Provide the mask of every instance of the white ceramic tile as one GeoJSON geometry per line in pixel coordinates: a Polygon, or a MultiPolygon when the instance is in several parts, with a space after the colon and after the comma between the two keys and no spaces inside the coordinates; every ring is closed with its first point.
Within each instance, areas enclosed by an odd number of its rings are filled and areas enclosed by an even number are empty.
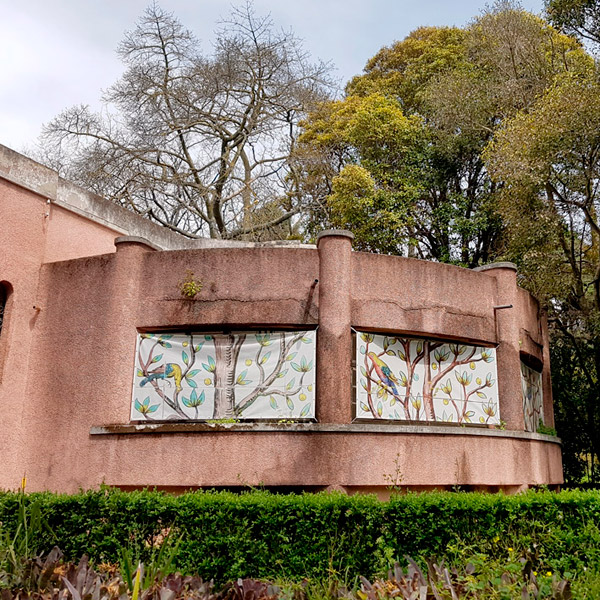
{"type": "Polygon", "coordinates": [[[400,338],[369,333],[357,332],[356,357],[357,368],[356,377],[357,418],[376,418],[368,408],[372,404],[376,413],[388,418],[407,420],[406,411],[403,407],[403,399],[409,394],[408,410],[410,420],[426,420],[431,417],[426,410],[424,397],[431,393],[434,398],[435,421],[462,422],[468,417],[472,421],[481,415],[470,406],[482,402],[497,404],[497,377],[495,359],[495,350],[462,344],[441,343],[433,340],[400,338]],[[371,390],[371,403],[365,390],[369,379],[371,390]],[[450,397],[454,398],[458,408],[448,401],[450,397]],[[464,402],[468,398],[468,406],[464,411],[464,402]],[[387,393],[380,394],[382,386],[387,393]],[[384,375],[386,370],[392,373],[388,376],[384,375]]]}
{"type": "Polygon", "coordinates": [[[228,334],[139,334],[134,377],[134,387],[141,389],[135,391],[132,400],[131,419],[138,419],[144,416],[135,407],[135,401],[142,402],[146,396],[139,398],[145,387],[153,387],[149,382],[144,386],[139,385],[149,376],[158,382],[165,395],[172,400],[176,394],[184,416],[160,400],[160,407],[146,414],[157,420],[183,419],[196,420],[212,419],[214,411],[214,382],[217,359],[216,345],[225,343],[231,346],[242,341],[235,367],[234,396],[237,407],[251,396],[254,390],[266,382],[270,382],[267,388],[250,404],[239,418],[256,418],[299,417],[306,403],[311,404],[310,409],[304,410],[303,416],[314,416],[315,382],[316,332],[302,332],[301,339],[295,339],[301,332],[252,332],[228,334]],[[150,371],[163,368],[170,376],[159,377],[150,371]],[[290,409],[284,394],[288,394],[291,404],[298,408],[290,409]],[[271,395],[282,400],[275,402],[271,401],[271,395]],[[307,397],[303,403],[299,399],[301,394],[307,397]]]}
{"type": "Polygon", "coordinates": [[[532,369],[523,363],[521,363],[521,376],[523,403],[525,430],[535,432],[538,428],[540,420],[544,423],[543,406],[542,378],[540,373],[532,369]]]}

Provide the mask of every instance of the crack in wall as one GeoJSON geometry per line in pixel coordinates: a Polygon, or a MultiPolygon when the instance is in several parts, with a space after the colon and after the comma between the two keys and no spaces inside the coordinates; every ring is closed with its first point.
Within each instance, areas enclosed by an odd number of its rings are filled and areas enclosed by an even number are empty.
{"type": "Polygon", "coordinates": [[[489,320],[494,318],[492,316],[480,315],[462,311],[452,310],[446,305],[437,304],[417,307],[409,307],[403,306],[400,302],[391,300],[360,300],[361,307],[368,304],[390,304],[398,308],[404,312],[414,312],[441,311],[447,314],[454,315],[461,317],[468,317],[483,320],[489,320]]]}

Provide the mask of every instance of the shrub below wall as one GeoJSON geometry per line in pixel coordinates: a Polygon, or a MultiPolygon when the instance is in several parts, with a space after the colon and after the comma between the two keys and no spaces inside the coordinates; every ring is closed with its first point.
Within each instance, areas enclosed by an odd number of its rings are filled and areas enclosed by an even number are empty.
{"type": "MultiPolygon", "coordinates": [[[[417,558],[433,558],[462,563],[469,553],[484,553],[495,559],[518,555],[533,559],[535,569],[565,574],[600,569],[600,493],[572,491],[558,493],[534,492],[513,496],[466,493],[434,493],[398,495],[388,502],[381,502],[372,496],[348,496],[337,494],[276,495],[261,491],[238,495],[225,492],[198,492],[175,496],[151,491],[127,492],[105,489],[68,496],[45,493],[27,495],[28,501],[39,500],[49,527],[39,542],[46,551],[57,544],[71,560],[87,553],[94,562],[117,562],[122,545],[147,560],[155,537],[171,528],[175,536],[183,535],[176,561],[178,569],[220,582],[245,577],[300,580],[306,577],[323,580],[332,575],[350,582],[359,574],[369,577],[384,572],[395,559],[408,555],[417,558]]],[[[16,524],[17,493],[0,492],[0,522],[9,532],[16,524]]]]}

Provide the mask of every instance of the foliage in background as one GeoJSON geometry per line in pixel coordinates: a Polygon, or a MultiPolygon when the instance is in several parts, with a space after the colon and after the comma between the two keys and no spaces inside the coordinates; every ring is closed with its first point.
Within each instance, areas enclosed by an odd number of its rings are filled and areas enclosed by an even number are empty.
{"type": "Polygon", "coordinates": [[[497,3],[465,29],[422,27],[391,47],[384,48],[368,62],[364,73],[347,84],[345,99],[324,104],[306,120],[300,146],[311,159],[305,169],[307,195],[327,194],[310,226],[332,225],[353,230],[357,249],[427,258],[472,267],[489,261],[497,251],[497,241],[503,227],[496,207],[499,184],[491,179],[483,159],[484,150],[501,125],[520,109],[530,107],[538,95],[550,86],[558,74],[588,70],[592,62],[574,40],[556,31],[541,19],[521,9],[517,3],[504,1],[497,3]]]}
{"type": "Polygon", "coordinates": [[[525,285],[550,308],[550,318],[554,331],[554,356],[558,369],[555,381],[561,435],[579,424],[579,453],[588,453],[591,465],[588,476],[591,482],[599,481],[597,463],[600,447],[600,301],[600,82],[594,68],[585,73],[563,75],[536,101],[529,111],[522,111],[500,132],[488,149],[488,165],[494,176],[505,183],[499,198],[499,208],[506,226],[506,255],[517,263],[525,285]]]}
{"type": "Polygon", "coordinates": [[[600,44],[600,5],[597,0],[546,0],[545,5],[549,20],[556,26],[567,33],[596,44],[600,44]]]}
{"type": "MultiPolygon", "coordinates": [[[[596,386],[590,384],[582,369],[577,366],[581,358],[576,355],[571,339],[560,332],[555,332],[551,349],[551,366],[553,385],[553,396],[556,428],[560,435],[562,443],[564,476],[567,483],[576,483],[583,482],[591,484],[598,480],[598,458],[595,452],[598,443],[599,411],[596,386]]],[[[588,364],[592,363],[590,348],[586,346],[584,359],[588,364]]]]}

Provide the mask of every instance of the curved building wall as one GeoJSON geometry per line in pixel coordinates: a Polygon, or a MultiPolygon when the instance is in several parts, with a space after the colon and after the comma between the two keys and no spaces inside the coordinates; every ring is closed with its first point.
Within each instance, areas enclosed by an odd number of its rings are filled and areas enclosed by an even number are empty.
{"type": "MultiPolygon", "coordinates": [[[[226,248],[158,251],[136,239],[118,239],[116,253],[42,264],[36,295],[40,308],[33,325],[28,365],[19,396],[20,420],[15,445],[10,468],[1,476],[0,487],[16,487],[25,471],[31,488],[71,492],[103,483],[125,487],[157,486],[168,489],[254,485],[375,491],[383,492],[392,479],[418,489],[458,485],[513,491],[540,484],[558,485],[563,481],[559,440],[525,430],[521,362],[542,373],[545,424],[553,425],[545,322],[535,301],[516,286],[516,271],[505,263],[479,272],[419,260],[353,253],[349,234],[333,231],[320,236],[317,247],[226,248]],[[356,412],[356,330],[397,339],[424,338],[439,348],[442,343],[494,349],[500,419],[495,427],[381,419],[363,419],[356,412]],[[209,338],[240,331],[249,339],[265,329],[280,332],[312,331],[315,341],[312,389],[300,392],[291,401],[314,402],[314,411],[260,419],[247,422],[235,415],[207,420],[210,410],[195,420],[202,385],[218,387],[227,395],[227,384],[218,385],[206,354],[185,374],[191,354],[181,340],[178,357],[140,363],[135,349],[140,335],[187,335],[197,331],[209,338]],[[183,298],[178,285],[189,270],[203,286],[195,299],[183,298]],[[161,398],[159,391],[179,401],[183,413],[148,412],[161,398]],[[178,360],[181,373],[171,371],[178,360]]],[[[248,388],[261,384],[259,362],[266,370],[278,353],[269,347],[254,357],[243,355],[253,365],[234,372],[248,388]]],[[[294,374],[292,368],[281,384],[273,382],[278,407],[286,397],[286,386],[294,374]]],[[[386,392],[394,388],[372,369],[372,381],[386,392]]],[[[302,369],[300,356],[289,361],[302,369]]],[[[307,353],[304,367],[313,360],[307,353]]]]}

